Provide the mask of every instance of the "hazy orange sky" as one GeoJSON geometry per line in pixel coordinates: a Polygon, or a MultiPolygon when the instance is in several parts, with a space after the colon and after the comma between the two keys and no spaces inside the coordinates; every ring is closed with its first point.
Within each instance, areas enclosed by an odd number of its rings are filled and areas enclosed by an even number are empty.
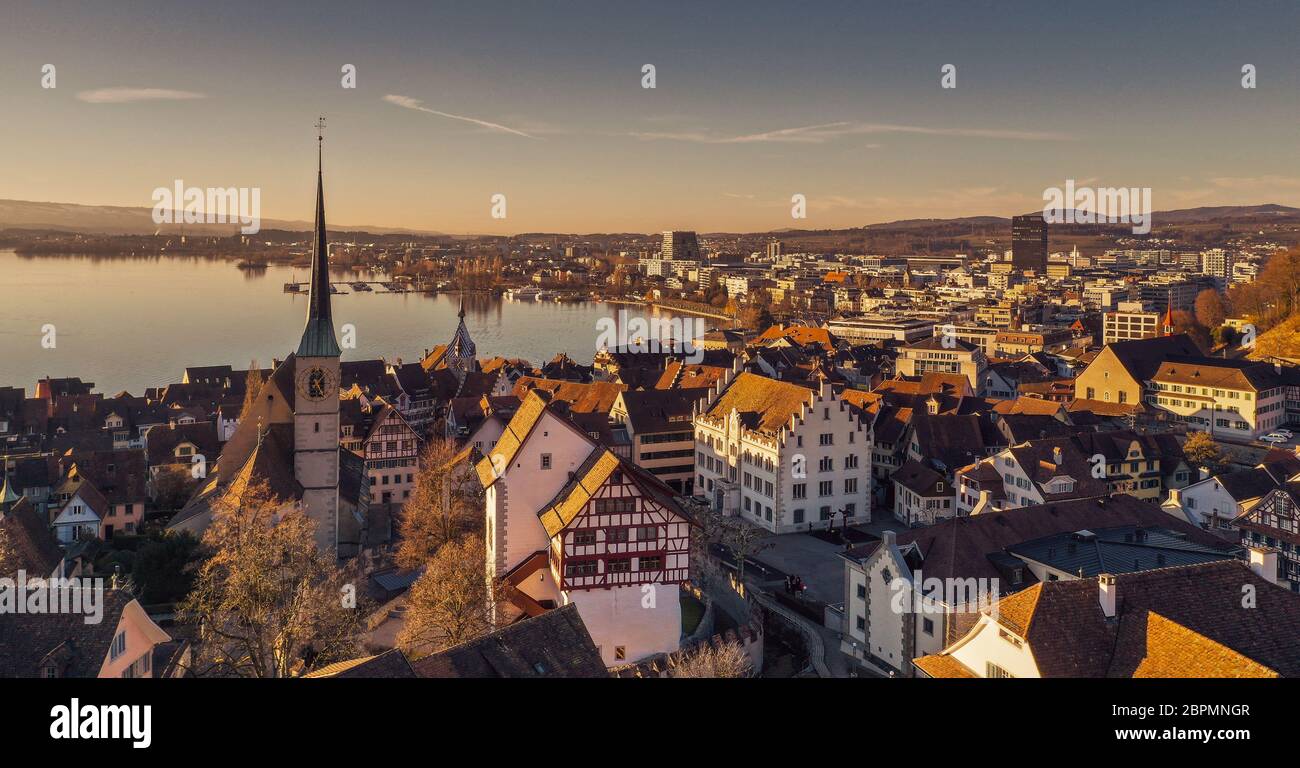
{"type": "Polygon", "coordinates": [[[497,3],[433,9],[425,3],[316,3],[312,12],[234,1],[180,13],[171,5],[0,8],[0,198],[149,207],[154,188],[174,185],[259,187],[264,218],[311,219],[317,114],[327,115],[326,180],[331,222],[464,233],[657,231],[670,228],[737,231],[854,226],[903,218],[1009,215],[1041,207],[1044,188],[1065,183],[1151,188],[1155,209],[1273,202],[1300,206],[1299,79],[1293,36],[1300,19],[1295,3],[1264,3],[1268,12],[1181,3],[1093,3],[1083,6],[830,2],[813,5],[754,3],[497,3]],[[791,219],[791,194],[807,197],[807,220],[791,219]],[[490,198],[506,194],[507,219],[490,218],[490,198]],[[957,88],[940,88],[941,66],[957,66],[957,88]],[[1244,64],[1257,67],[1257,89],[1240,87],[1244,64]],[[656,65],[656,89],[642,89],[642,65],[656,65]],[[357,67],[357,88],[341,88],[343,65],[357,67]],[[56,66],[56,88],[41,88],[45,64],[56,66]]]}

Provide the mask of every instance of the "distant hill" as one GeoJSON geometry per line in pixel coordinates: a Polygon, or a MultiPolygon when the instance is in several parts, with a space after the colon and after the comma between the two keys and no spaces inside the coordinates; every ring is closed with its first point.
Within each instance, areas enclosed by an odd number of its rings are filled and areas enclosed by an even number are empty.
{"type": "MultiPolygon", "coordinates": [[[[65,203],[0,200],[0,229],[52,230],[115,235],[138,235],[181,232],[182,225],[156,225],[152,220],[152,208],[86,205],[65,203]]],[[[718,231],[702,233],[711,237],[782,237],[814,245],[839,241],[869,243],[890,239],[1010,237],[1010,217],[974,216],[945,219],[907,219],[839,229],[804,229],[786,228],[758,233],[743,233],[718,231]]],[[[1153,214],[1154,228],[1254,223],[1275,225],[1283,222],[1300,224],[1300,209],[1276,204],[1224,206],[1158,211],[1153,214]]],[[[538,239],[548,237],[602,239],[654,238],[657,233],[564,233],[531,232],[512,235],[520,239],[538,239]]],[[[349,224],[330,228],[357,233],[448,236],[443,232],[386,226],[349,224]]],[[[1052,224],[1053,237],[1072,234],[1119,234],[1127,225],[1103,223],[1090,225],[1052,224]]],[[[313,223],[303,220],[262,219],[261,230],[310,231],[313,223]]],[[[196,224],[183,226],[186,234],[232,235],[239,229],[237,225],[196,224]]]]}
{"type": "MultiPolygon", "coordinates": [[[[37,202],[13,200],[0,200],[0,229],[54,230],[72,232],[117,235],[148,235],[156,232],[175,233],[184,230],[187,234],[228,236],[239,232],[239,224],[154,224],[151,207],[100,206],[50,202],[37,202]]],[[[311,221],[270,219],[263,218],[260,223],[262,230],[312,231],[314,225],[311,221]]],[[[337,226],[339,230],[421,235],[442,235],[440,232],[368,225],[337,226]]]]}

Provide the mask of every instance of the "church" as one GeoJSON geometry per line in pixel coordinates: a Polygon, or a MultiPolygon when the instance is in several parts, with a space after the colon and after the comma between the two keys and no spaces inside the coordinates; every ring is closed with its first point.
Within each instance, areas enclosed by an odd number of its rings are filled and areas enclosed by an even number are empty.
{"type": "Polygon", "coordinates": [[[199,537],[211,522],[213,510],[224,504],[237,504],[250,486],[264,481],[274,495],[301,509],[315,522],[318,547],[336,552],[339,558],[354,557],[366,543],[370,488],[363,458],[340,445],[340,349],[333,325],[321,159],[318,145],[318,175],[310,289],[306,324],[296,351],[279,363],[264,383],[251,413],[242,418],[197,492],[167,527],[172,530],[187,530],[199,537]]]}

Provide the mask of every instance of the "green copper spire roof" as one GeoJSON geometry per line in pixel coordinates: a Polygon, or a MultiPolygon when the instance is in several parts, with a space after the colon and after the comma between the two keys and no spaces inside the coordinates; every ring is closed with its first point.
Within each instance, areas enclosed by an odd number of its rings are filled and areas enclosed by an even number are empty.
{"type": "Polygon", "coordinates": [[[6,508],[16,502],[21,498],[13,489],[12,483],[8,473],[4,473],[3,486],[0,490],[0,507],[6,508]]]}
{"type": "MultiPolygon", "coordinates": [[[[323,178],[320,145],[324,136],[318,135],[318,180],[314,239],[309,301],[309,311],[305,328],[296,354],[300,357],[338,357],[341,353],[335,334],[332,319],[328,265],[328,244],[323,197],[323,178]]],[[[317,129],[323,129],[324,121],[322,117],[317,129]]]]}

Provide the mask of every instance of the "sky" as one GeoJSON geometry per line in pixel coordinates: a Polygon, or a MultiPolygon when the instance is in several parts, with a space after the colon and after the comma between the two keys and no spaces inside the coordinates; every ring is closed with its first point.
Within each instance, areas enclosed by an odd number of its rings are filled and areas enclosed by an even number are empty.
{"type": "Polygon", "coordinates": [[[259,188],[263,218],[311,219],[317,116],[325,115],[326,196],[331,225],[411,228],[452,233],[723,231],[842,228],[902,219],[1014,214],[1041,208],[1049,186],[1150,187],[1154,209],[1272,203],[1300,206],[1300,3],[1290,2],[889,2],[625,2],[259,2],[75,3],[11,0],[0,5],[0,199],[151,207],[154,189],[175,186],[259,188]],[[941,88],[942,67],[955,66],[956,88],[941,88]],[[806,219],[792,218],[793,195],[805,196],[806,219]],[[1255,66],[1256,88],[1242,88],[1242,66],[1255,66]],[[356,88],[342,88],[343,66],[356,67],[356,88]],[[42,67],[55,66],[55,88],[42,88],[42,67]],[[505,218],[493,218],[493,195],[505,195],[505,218]],[[655,89],[642,88],[645,64],[655,66],[655,89]]]}

